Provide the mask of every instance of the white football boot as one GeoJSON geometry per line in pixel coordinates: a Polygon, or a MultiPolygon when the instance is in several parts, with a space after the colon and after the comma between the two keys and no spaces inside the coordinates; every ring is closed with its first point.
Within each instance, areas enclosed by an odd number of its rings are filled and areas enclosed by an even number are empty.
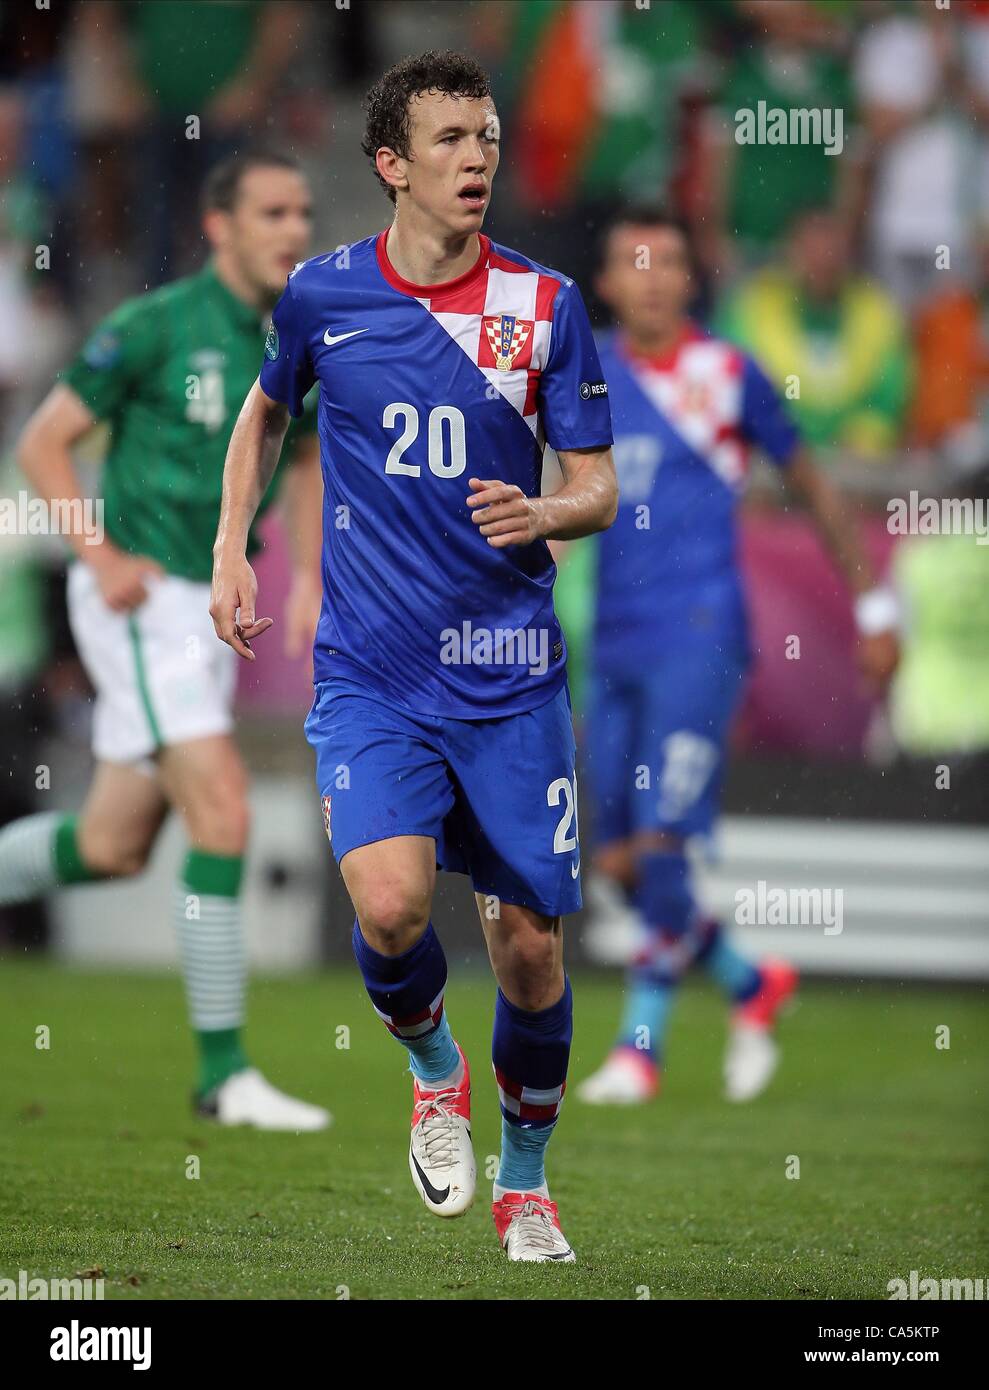
{"type": "Polygon", "coordinates": [[[331,1124],[333,1118],[326,1109],[294,1098],[278,1090],[254,1067],[237,1071],[205,1097],[197,1102],[198,1113],[215,1120],[224,1127],[245,1125],[267,1131],[312,1132],[323,1130],[331,1124]]]}
{"type": "Polygon", "coordinates": [[[510,1260],[525,1262],[550,1262],[571,1263],[576,1261],[575,1253],[561,1230],[557,1205],[546,1196],[535,1193],[507,1192],[492,1204],[492,1213],[500,1242],[510,1260]]]}
{"type": "Polygon", "coordinates": [[[767,1088],[777,1068],[779,1060],[779,1049],[770,1033],[765,1029],[747,1027],[743,1025],[733,1025],[730,1031],[724,1064],[725,1098],[734,1102],[743,1102],[754,1098],[767,1088]]]}
{"type": "Polygon", "coordinates": [[[659,1089],[659,1068],[645,1053],[631,1047],[622,1046],[614,1048],[600,1068],[576,1087],[577,1098],[582,1102],[595,1105],[630,1105],[643,1103],[655,1097],[659,1089]]]}
{"type": "Polygon", "coordinates": [[[459,1085],[432,1091],[414,1077],[414,1107],[412,1116],[409,1155],[409,1165],[415,1187],[430,1211],[443,1218],[459,1217],[469,1209],[474,1200],[476,1173],[470,1126],[470,1073],[466,1057],[458,1046],[464,1073],[459,1085]]]}
{"type": "Polygon", "coordinates": [[[774,1030],[780,1012],[796,992],[798,980],[797,971],[784,961],[766,960],[759,965],[763,983],[754,998],[733,1010],[724,1065],[725,1097],[732,1102],[744,1102],[753,1099],[767,1088],[778,1066],[781,1053],[774,1037],[774,1030]]]}

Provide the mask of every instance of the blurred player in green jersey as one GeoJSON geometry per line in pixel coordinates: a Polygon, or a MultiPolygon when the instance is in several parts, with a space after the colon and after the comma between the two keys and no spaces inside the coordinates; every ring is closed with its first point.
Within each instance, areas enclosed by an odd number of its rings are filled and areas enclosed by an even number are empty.
{"type": "MultiPolygon", "coordinates": [[[[40,814],[16,821],[0,832],[0,904],[21,901],[62,886],[139,874],[171,808],[182,816],[190,842],[173,901],[191,1022],[200,1051],[196,1106],[222,1123],[292,1131],[321,1129],[330,1122],[327,1111],[278,1092],[249,1062],[242,1043],[247,962],[238,902],[248,830],[247,775],[231,735],[236,655],[215,636],[209,612],[210,579],[226,449],[240,404],[257,377],[269,313],[309,243],[312,217],[309,188],[293,160],[257,152],[218,164],[206,182],[202,222],[212,253],[203,271],[126,302],[98,327],[24,429],[17,454],[22,468],[42,499],[80,499],[71,449],[99,420],[109,424],[110,440],[103,469],[104,534],[98,545],[79,534],[70,538],[76,557],[68,576],[68,611],[78,649],[94,687],[93,746],[97,767],[80,815],[40,814]]],[[[321,486],[313,415],[294,424],[284,481],[295,576],[286,611],[286,651],[295,655],[312,641],[320,604],[321,486]]]]}

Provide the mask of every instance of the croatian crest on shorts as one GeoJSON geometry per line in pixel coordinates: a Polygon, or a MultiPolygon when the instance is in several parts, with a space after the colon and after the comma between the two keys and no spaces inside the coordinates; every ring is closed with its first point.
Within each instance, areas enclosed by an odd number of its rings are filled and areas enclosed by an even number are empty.
{"type": "Polygon", "coordinates": [[[327,795],[321,798],[322,813],[324,826],[328,839],[332,842],[331,827],[331,797],[327,795]]]}
{"type": "Polygon", "coordinates": [[[519,319],[514,314],[501,314],[496,316],[484,318],[483,322],[489,344],[494,355],[496,368],[501,371],[510,371],[516,358],[528,341],[534,326],[533,322],[519,319]]]}

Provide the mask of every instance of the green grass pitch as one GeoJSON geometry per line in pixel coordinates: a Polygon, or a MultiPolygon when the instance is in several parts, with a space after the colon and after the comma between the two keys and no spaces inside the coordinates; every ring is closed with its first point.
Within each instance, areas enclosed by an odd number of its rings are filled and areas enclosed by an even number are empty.
{"type": "MultiPolygon", "coordinates": [[[[472,1058],[479,1201],[464,1218],[446,1223],[428,1214],[413,1189],[406,1164],[411,1095],[401,1052],[372,1014],[354,970],[252,984],[249,1039],[253,1058],[278,1084],[331,1107],[336,1123],[327,1134],[297,1137],[215,1129],[189,1112],[193,1055],[176,977],[75,973],[45,964],[3,962],[0,1033],[0,1276],[65,1277],[97,1266],[105,1270],[107,1298],[706,1298],[883,1298],[893,1277],[975,1277],[985,1275],[987,1021],[983,995],[973,990],[810,984],[783,1025],[784,1061],[770,1092],[749,1106],[728,1106],[718,1091],[725,1009],[704,983],[688,985],[673,1017],[665,1095],[647,1110],[590,1110],[569,1098],[550,1148],[550,1182],[579,1262],[574,1266],[510,1266],[498,1248],[489,1211],[488,1157],[497,1151],[499,1122],[488,1048],[494,989],[489,979],[454,971],[447,997],[452,1025],[472,1058]],[[950,1027],[950,1049],[935,1048],[937,1026],[950,1027]],[[48,1051],[34,1045],[41,1024],[51,1029],[48,1051]],[[785,1176],[789,1155],[800,1159],[800,1179],[785,1176]],[[200,1178],[186,1177],[189,1155],[199,1157],[200,1178]]],[[[611,1038],[620,993],[615,976],[578,976],[571,1084],[591,1071],[611,1038]]]]}

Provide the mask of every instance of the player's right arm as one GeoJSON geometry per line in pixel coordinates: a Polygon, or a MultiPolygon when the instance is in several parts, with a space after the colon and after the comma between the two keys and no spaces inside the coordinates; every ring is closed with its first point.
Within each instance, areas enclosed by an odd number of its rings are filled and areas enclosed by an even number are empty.
{"type": "Polygon", "coordinates": [[[272,618],[256,618],[257,581],[246,554],[250,527],[277,466],[289,421],[289,407],[269,397],[257,381],[245,400],[232,433],[225,460],[220,518],[213,553],[213,577],[210,610],[217,635],[247,661],[256,659],[249,642],[272,626],[272,618]]]}
{"type": "Polygon", "coordinates": [[[256,618],[257,582],[246,555],[250,526],[275,471],[291,417],[302,417],[305,397],[315,380],[307,347],[303,311],[293,291],[293,276],[274,309],[266,341],[261,374],[245,401],[232,434],[226,455],[220,518],[214,549],[213,584],[210,609],[217,635],[246,660],[255,660],[249,642],[272,625],[272,618],[256,618]]]}
{"type": "Polygon", "coordinates": [[[209,606],[217,636],[248,662],[254,661],[250,640],[271,628],[272,619],[257,617],[257,581],[247,559],[247,540],[252,522],[277,465],[291,415],[297,420],[303,413],[303,403],[315,379],[306,341],[303,311],[293,292],[293,272],[271,316],[260,375],[246,396],[228,445],[224,467],[224,497],[219,508],[219,525],[213,549],[213,595],[209,606]]]}
{"type": "MultiPolygon", "coordinates": [[[[91,430],[98,417],[69,385],[58,383],[26,423],[17,445],[17,463],[39,497],[50,503],[69,502],[69,514],[81,514],[82,491],[71,453],[77,442],[91,430]]],[[[106,603],[116,611],[127,611],[141,604],[147,596],[145,580],[161,572],[157,563],[149,558],[121,550],[104,536],[98,543],[92,543],[92,537],[71,533],[66,538],[77,557],[92,568],[106,603]]]]}

